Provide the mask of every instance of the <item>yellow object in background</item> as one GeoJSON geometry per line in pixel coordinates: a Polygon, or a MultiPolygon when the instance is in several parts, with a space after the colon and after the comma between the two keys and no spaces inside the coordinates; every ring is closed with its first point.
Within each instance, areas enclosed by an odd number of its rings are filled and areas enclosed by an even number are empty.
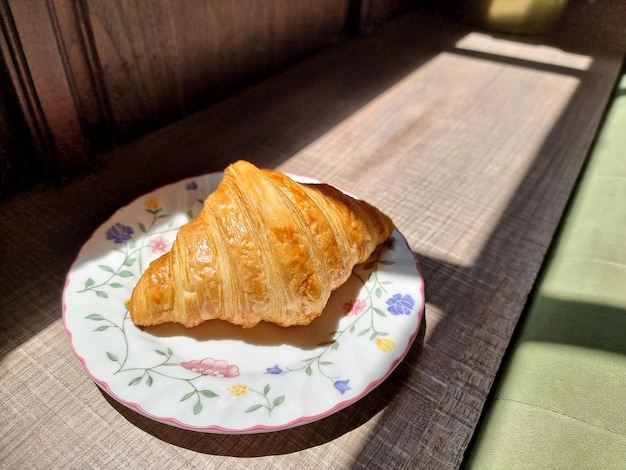
{"type": "Polygon", "coordinates": [[[464,9],[469,19],[486,28],[496,31],[525,34],[537,34],[547,32],[556,25],[568,0],[464,0],[464,9]]]}

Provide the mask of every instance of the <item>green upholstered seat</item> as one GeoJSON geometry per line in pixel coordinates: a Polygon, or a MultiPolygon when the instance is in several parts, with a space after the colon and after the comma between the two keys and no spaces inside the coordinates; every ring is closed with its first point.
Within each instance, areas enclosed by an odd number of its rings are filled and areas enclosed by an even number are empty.
{"type": "Polygon", "coordinates": [[[610,107],[544,270],[511,348],[472,444],[466,456],[465,468],[477,469],[626,469],[626,74],[616,88],[610,107]]]}

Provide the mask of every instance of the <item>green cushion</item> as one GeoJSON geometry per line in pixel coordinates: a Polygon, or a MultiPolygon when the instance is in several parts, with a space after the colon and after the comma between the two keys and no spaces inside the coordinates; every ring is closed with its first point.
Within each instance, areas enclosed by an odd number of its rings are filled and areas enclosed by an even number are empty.
{"type": "Polygon", "coordinates": [[[545,410],[600,429],[616,434],[626,435],[626,421],[624,417],[624,402],[626,390],[626,357],[612,352],[567,344],[544,342],[523,342],[518,348],[509,370],[515,370],[515,380],[507,380],[501,386],[496,397],[499,401],[506,400],[545,410]]]}
{"type": "Polygon", "coordinates": [[[561,414],[523,403],[497,400],[491,406],[491,410],[476,444],[476,450],[468,463],[468,468],[488,470],[594,469],[624,469],[624,440],[622,436],[561,414]]]}
{"type": "Polygon", "coordinates": [[[508,356],[465,463],[467,468],[487,469],[600,468],[626,468],[626,75],[617,87],[612,104],[547,264],[508,356]]]}

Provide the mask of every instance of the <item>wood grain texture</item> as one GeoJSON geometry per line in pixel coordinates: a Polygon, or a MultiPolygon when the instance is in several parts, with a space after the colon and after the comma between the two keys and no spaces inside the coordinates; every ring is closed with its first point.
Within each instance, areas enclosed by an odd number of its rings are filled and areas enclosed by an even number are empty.
{"type": "Polygon", "coordinates": [[[10,50],[7,43],[0,36],[0,177],[0,199],[13,194],[27,187],[39,178],[42,171],[36,156],[34,147],[31,139],[28,125],[22,113],[19,101],[14,91],[12,77],[5,61],[10,59],[10,50]]]}
{"type": "MultiPolygon", "coordinates": [[[[16,2],[12,0],[3,0],[0,4],[0,14],[2,26],[0,42],[7,70],[8,82],[3,90],[8,100],[18,103],[18,107],[2,130],[19,128],[21,119],[25,123],[28,134],[20,139],[20,145],[11,149],[8,160],[20,161],[20,148],[32,148],[33,170],[25,169],[14,171],[15,178],[33,181],[43,180],[56,183],[88,168],[98,154],[111,149],[110,115],[107,100],[99,80],[99,63],[94,54],[93,43],[84,13],[84,4],[79,0],[50,0],[43,2],[16,2]]],[[[6,171],[7,165],[1,167],[6,171]]]]}
{"type": "Polygon", "coordinates": [[[337,41],[343,30],[348,9],[347,1],[317,0],[276,0],[260,2],[252,0],[195,0],[187,2],[167,1],[133,1],[111,2],[99,0],[88,0],[91,22],[116,125],[116,135],[124,141],[187,115],[220,98],[310,52],[337,41]]]}
{"type": "MultiPolygon", "coordinates": [[[[38,158],[51,180],[59,181],[92,166],[100,155],[119,142],[126,142],[190,114],[271,74],[307,55],[336,43],[350,35],[371,31],[371,24],[379,24],[407,9],[407,2],[392,0],[371,1],[349,0],[334,1],[290,0],[255,1],[251,0],[222,0],[158,1],[48,0],[41,2],[2,0],[2,45],[11,85],[6,91],[20,106],[38,158]]],[[[19,155],[12,155],[1,165],[6,173],[8,161],[19,161],[19,155]]],[[[4,133],[19,124],[9,123],[2,128],[4,133]]],[[[19,177],[30,176],[20,171],[19,177]]]]}
{"type": "Polygon", "coordinates": [[[59,190],[31,191],[2,204],[5,245],[0,261],[13,269],[0,273],[1,350],[3,365],[0,393],[5,429],[0,441],[0,461],[8,467],[51,468],[114,468],[143,469],[152,467],[261,469],[342,468],[459,468],[512,333],[518,321],[598,127],[624,57],[625,11],[607,0],[594,3],[573,2],[560,28],[548,37],[535,38],[494,35],[426,9],[396,20],[373,34],[332,48],[262,83],[107,155],[107,167],[59,190]],[[61,321],[61,288],[73,258],[92,231],[116,209],[154,188],[186,176],[222,169],[228,162],[244,157],[259,165],[316,177],[358,194],[391,216],[418,256],[426,282],[426,329],[405,359],[385,382],[355,405],[318,422],[287,431],[249,436],[204,435],[156,423],[125,408],[98,391],[71,353],[61,321]],[[64,222],[71,214],[71,231],[64,222]]]}
{"type": "Polygon", "coordinates": [[[375,29],[377,25],[380,25],[412,9],[418,1],[414,0],[372,0],[370,7],[370,28],[375,29]]]}
{"type": "Polygon", "coordinates": [[[81,0],[51,0],[50,5],[51,15],[56,27],[59,45],[63,55],[65,71],[72,90],[73,103],[80,121],[80,129],[87,143],[89,153],[93,155],[99,155],[106,151],[111,150],[114,142],[113,135],[113,118],[111,114],[109,99],[104,86],[99,59],[96,49],[85,2],[81,0]]]}
{"type": "MultiPolygon", "coordinates": [[[[7,0],[0,0],[0,14],[1,32],[0,43],[3,65],[3,116],[2,133],[10,136],[5,141],[3,164],[3,173],[17,180],[33,181],[38,179],[56,160],[56,155],[50,149],[54,146],[52,136],[46,122],[45,114],[37,96],[37,90],[31,76],[23,44],[28,41],[28,31],[24,33],[19,31],[10,6],[7,0]],[[33,172],[28,172],[29,152],[34,159],[33,172]],[[14,132],[22,126],[22,132],[14,132]],[[23,164],[15,166],[15,162],[23,162],[23,164]]],[[[2,192],[10,193],[11,184],[9,181],[2,192]]]]}
{"type": "Polygon", "coordinates": [[[19,37],[15,53],[24,58],[20,71],[20,79],[16,81],[18,96],[24,96],[24,110],[30,111],[29,116],[34,140],[39,149],[40,156],[48,172],[56,178],[65,171],[69,172],[84,165],[90,157],[89,146],[81,124],[80,108],[76,106],[73,85],[66,67],[66,57],[62,38],[59,32],[54,4],[27,0],[10,3],[10,11],[14,25],[19,37]]]}

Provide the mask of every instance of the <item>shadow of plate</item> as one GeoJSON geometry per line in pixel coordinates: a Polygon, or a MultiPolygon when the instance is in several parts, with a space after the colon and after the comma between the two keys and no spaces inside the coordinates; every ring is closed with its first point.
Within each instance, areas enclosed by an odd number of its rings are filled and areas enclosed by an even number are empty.
{"type": "Polygon", "coordinates": [[[130,409],[116,401],[103,391],[101,392],[110,405],[124,417],[131,424],[165,442],[200,453],[215,455],[238,457],[257,457],[288,454],[327,443],[365,424],[391,404],[403,384],[407,382],[409,376],[421,356],[426,326],[424,317],[417,335],[407,354],[394,370],[369,393],[353,404],[327,417],[293,428],[278,431],[249,434],[225,434],[205,433],[179,428],[153,420],[130,409]]]}

